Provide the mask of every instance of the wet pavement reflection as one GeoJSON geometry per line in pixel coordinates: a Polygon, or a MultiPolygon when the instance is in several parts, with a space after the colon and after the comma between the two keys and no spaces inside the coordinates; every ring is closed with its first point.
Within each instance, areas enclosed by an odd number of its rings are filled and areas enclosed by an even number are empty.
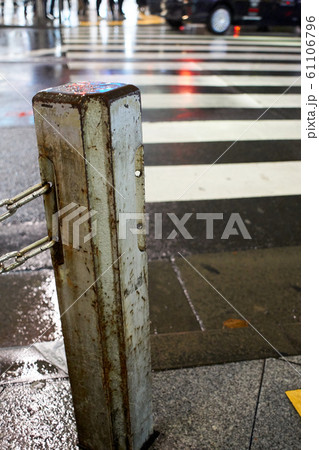
{"type": "Polygon", "coordinates": [[[62,337],[58,306],[56,294],[54,277],[51,271],[44,270],[35,272],[19,273],[14,273],[1,276],[0,323],[1,321],[0,336],[0,347],[24,346],[29,345],[38,340],[43,341],[55,340],[62,337]]]}
{"type": "Polygon", "coordinates": [[[62,50],[61,44],[62,40],[60,30],[52,29],[47,30],[35,29],[0,28],[0,62],[1,66],[0,89],[1,100],[0,107],[0,126],[4,127],[33,125],[32,104],[32,97],[40,90],[59,84],[63,84],[69,81],[69,71],[62,50]],[[49,55],[44,57],[42,53],[36,53],[41,48],[45,56],[47,51],[49,55]]]}
{"type": "Polygon", "coordinates": [[[0,56],[7,55],[15,56],[21,54],[25,58],[28,51],[39,49],[55,49],[56,56],[59,56],[59,48],[61,45],[61,31],[58,29],[50,29],[46,30],[42,29],[6,28],[0,28],[0,56]]]}
{"type": "Polygon", "coordinates": [[[68,372],[63,339],[52,342],[42,342],[32,345],[18,347],[0,348],[0,386],[9,383],[31,382],[35,380],[42,380],[54,378],[62,378],[67,376],[68,372]]]}

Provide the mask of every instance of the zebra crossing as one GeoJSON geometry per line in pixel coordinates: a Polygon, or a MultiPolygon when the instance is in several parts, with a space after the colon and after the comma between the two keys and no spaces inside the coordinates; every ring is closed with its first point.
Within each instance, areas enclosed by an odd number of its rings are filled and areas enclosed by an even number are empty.
{"type": "MultiPolygon", "coordinates": [[[[221,37],[199,34],[182,34],[170,30],[165,26],[137,28],[104,28],[100,25],[90,30],[84,27],[64,30],[63,48],[66,52],[71,81],[97,81],[130,83],[140,87],[142,98],[143,134],[145,147],[146,197],[148,212],[173,210],[178,217],[189,211],[214,212],[219,210],[239,212],[255,234],[252,243],[241,243],[235,235],[232,243],[225,243],[225,248],[280,246],[299,244],[300,175],[300,39],[295,37],[259,36],[221,37]]],[[[219,244],[184,242],[189,251],[210,251],[219,244]]],[[[166,254],[175,245],[162,243],[161,254],[166,254]]],[[[159,250],[158,243],[153,248],[159,250]]]]}

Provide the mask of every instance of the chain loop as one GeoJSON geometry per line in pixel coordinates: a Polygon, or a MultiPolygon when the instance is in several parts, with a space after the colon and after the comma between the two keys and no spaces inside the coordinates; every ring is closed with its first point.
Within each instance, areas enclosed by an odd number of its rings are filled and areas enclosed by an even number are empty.
{"type": "Polygon", "coordinates": [[[40,183],[30,188],[10,199],[5,199],[0,202],[0,207],[6,206],[7,212],[3,213],[0,217],[0,222],[4,221],[15,213],[17,209],[33,200],[38,197],[44,194],[48,193],[51,188],[51,183],[40,183]]]}
{"type": "Polygon", "coordinates": [[[52,247],[56,243],[47,236],[25,247],[18,251],[11,252],[0,256],[0,274],[8,272],[23,264],[29,259],[47,250],[52,247]],[[11,264],[5,265],[4,262],[11,259],[15,260],[11,264]]]}
{"type": "MultiPolygon", "coordinates": [[[[17,251],[10,252],[0,256],[0,274],[8,272],[23,264],[29,259],[51,248],[56,243],[47,236],[17,251]],[[3,264],[8,260],[13,260],[13,262],[7,264],[3,264]]],[[[40,183],[31,187],[12,198],[0,201],[0,207],[6,207],[7,211],[0,216],[0,222],[4,221],[15,213],[17,209],[40,196],[49,192],[51,188],[52,184],[47,182],[48,183],[40,183]]]]}

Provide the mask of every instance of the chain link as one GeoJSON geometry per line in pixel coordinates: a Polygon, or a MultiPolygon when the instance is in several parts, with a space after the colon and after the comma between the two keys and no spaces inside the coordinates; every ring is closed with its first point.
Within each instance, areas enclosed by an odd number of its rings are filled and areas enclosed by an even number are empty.
{"type": "Polygon", "coordinates": [[[38,197],[42,195],[47,193],[51,188],[51,183],[46,183],[44,184],[40,183],[26,190],[14,197],[10,199],[5,199],[0,202],[0,207],[6,206],[7,212],[3,213],[0,217],[0,222],[4,221],[15,213],[17,209],[33,200],[38,197]]]}
{"type": "MultiPolygon", "coordinates": [[[[51,248],[56,243],[47,236],[17,251],[10,252],[0,256],[0,274],[8,272],[25,263],[29,259],[51,248]],[[5,264],[4,263],[13,259],[13,262],[5,264]]],[[[0,201],[0,207],[6,207],[7,211],[0,216],[0,222],[1,222],[12,216],[17,210],[19,208],[40,196],[49,192],[52,185],[49,183],[41,183],[29,188],[12,198],[0,201]]]]}
{"type": "Polygon", "coordinates": [[[8,272],[25,263],[29,259],[47,250],[55,245],[55,241],[49,239],[49,237],[47,236],[29,245],[18,251],[11,252],[0,256],[0,274],[8,272]],[[10,264],[6,265],[3,263],[11,259],[15,260],[10,264]]]}

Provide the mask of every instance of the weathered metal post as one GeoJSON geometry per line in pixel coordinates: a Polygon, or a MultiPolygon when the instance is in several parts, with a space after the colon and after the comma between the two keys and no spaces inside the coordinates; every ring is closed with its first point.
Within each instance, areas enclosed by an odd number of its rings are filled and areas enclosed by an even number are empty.
{"type": "MultiPolygon", "coordinates": [[[[128,233],[126,239],[118,239],[119,223],[122,213],[144,213],[144,177],[140,98],[139,90],[135,86],[112,83],[91,83],[85,82],[65,85],[39,92],[33,100],[41,176],[43,181],[52,183],[52,192],[45,197],[45,205],[49,236],[57,240],[52,253],[65,344],[80,446],[89,449],[140,449],[152,433],[150,346],[149,335],[149,312],[147,286],[147,264],[144,235],[128,233]],[[73,246],[68,234],[73,227],[73,234],[73,246]]],[[[143,225],[142,221],[135,226],[140,230],[143,225]]]]}

